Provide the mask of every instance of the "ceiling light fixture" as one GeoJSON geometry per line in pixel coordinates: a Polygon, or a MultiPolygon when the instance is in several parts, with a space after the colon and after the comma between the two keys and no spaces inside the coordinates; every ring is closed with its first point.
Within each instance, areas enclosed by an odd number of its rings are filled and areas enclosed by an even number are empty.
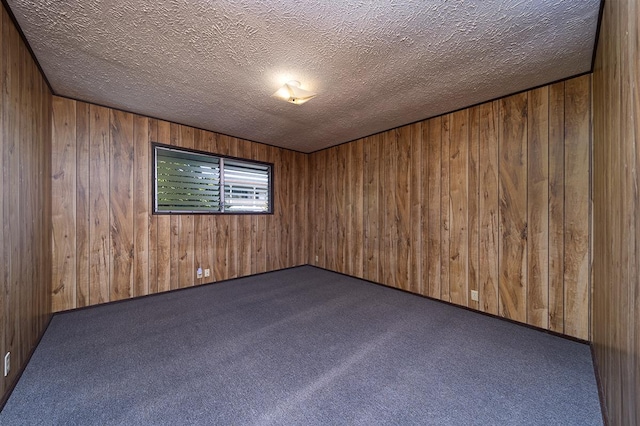
{"type": "Polygon", "coordinates": [[[294,80],[286,83],[272,95],[272,96],[286,101],[297,105],[301,105],[311,99],[318,94],[301,88],[300,87],[300,82],[294,80]]]}

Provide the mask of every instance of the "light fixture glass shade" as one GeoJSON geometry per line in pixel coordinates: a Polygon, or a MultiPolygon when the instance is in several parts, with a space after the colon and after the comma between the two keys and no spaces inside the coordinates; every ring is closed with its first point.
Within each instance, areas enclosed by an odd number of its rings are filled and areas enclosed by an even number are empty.
{"type": "Polygon", "coordinates": [[[318,94],[301,88],[300,87],[300,82],[296,81],[290,81],[286,83],[272,95],[272,96],[286,101],[297,105],[301,105],[311,99],[318,94]]]}

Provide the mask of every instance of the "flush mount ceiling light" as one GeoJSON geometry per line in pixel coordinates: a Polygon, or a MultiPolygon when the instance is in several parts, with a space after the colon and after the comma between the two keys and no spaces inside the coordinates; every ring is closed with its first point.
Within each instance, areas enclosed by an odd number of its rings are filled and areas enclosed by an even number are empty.
{"type": "Polygon", "coordinates": [[[316,93],[300,88],[300,82],[294,80],[286,83],[272,95],[272,96],[286,101],[297,105],[301,105],[311,99],[317,95],[316,93]]]}

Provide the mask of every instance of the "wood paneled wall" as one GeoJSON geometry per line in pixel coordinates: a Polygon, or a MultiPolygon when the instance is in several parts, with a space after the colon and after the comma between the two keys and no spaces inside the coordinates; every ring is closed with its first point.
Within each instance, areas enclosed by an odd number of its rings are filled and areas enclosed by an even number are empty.
{"type": "Polygon", "coordinates": [[[388,131],[312,154],[310,164],[311,178],[309,263],[332,270],[439,299],[583,339],[589,339],[590,267],[590,178],[591,102],[590,79],[587,75],[388,131]],[[471,301],[471,291],[478,291],[479,302],[471,301]]]}
{"type": "Polygon", "coordinates": [[[0,182],[0,360],[7,352],[11,352],[11,370],[8,377],[3,377],[0,365],[0,404],[8,397],[8,393],[43,331],[51,315],[50,294],[51,259],[50,248],[51,235],[50,112],[51,94],[27,48],[6,11],[2,5],[0,20],[0,68],[2,75],[0,109],[0,161],[2,165],[0,182]]]}
{"type": "Polygon", "coordinates": [[[605,1],[593,79],[594,113],[594,258],[593,342],[595,356],[599,369],[606,408],[611,425],[640,425],[640,271],[640,197],[638,190],[640,177],[640,0],[605,1]]]}
{"type": "Polygon", "coordinates": [[[53,221],[54,263],[52,295],[54,312],[87,306],[304,264],[307,260],[306,238],[307,210],[305,191],[307,184],[307,155],[111,109],[54,96],[52,105],[53,187],[53,221]],[[274,215],[152,215],[151,141],[221,154],[274,163],[274,215]],[[211,278],[196,279],[197,267],[211,270],[211,278]]]}

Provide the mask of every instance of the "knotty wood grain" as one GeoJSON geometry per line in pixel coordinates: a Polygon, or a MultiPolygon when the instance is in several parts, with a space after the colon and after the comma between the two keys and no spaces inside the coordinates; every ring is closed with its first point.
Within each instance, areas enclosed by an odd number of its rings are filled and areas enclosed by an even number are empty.
{"type": "MultiPolygon", "coordinates": [[[[73,166],[76,160],[76,129],[75,125],[76,115],[75,103],[65,99],[56,99],[53,108],[54,113],[52,122],[54,138],[65,140],[66,144],[56,146],[52,153],[52,190],[61,195],[52,199],[54,214],[52,218],[52,266],[52,300],[54,309],[59,309],[63,306],[75,306],[76,299],[76,269],[76,170],[73,166]]],[[[15,171],[18,176],[19,159],[16,155],[14,164],[7,164],[8,169],[15,171]]],[[[7,145],[9,154],[17,150],[13,141],[7,145]]],[[[10,199],[14,206],[19,206],[19,201],[10,193],[10,199]]],[[[15,191],[16,197],[20,193],[15,191]]],[[[16,213],[16,208],[11,210],[16,213]]]]}
{"type": "Polygon", "coordinates": [[[409,174],[410,182],[410,216],[408,220],[411,253],[409,260],[409,285],[407,289],[412,292],[419,294],[424,294],[424,277],[422,271],[423,259],[423,240],[425,240],[422,230],[427,228],[423,216],[427,211],[422,209],[424,204],[423,197],[424,194],[422,184],[426,177],[426,172],[422,166],[423,155],[427,153],[423,149],[422,139],[423,135],[422,123],[415,123],[408,127],[410,132],[410,148],[409,157],[411,174],[409,174]]]}
{"type": "Polygon", "coordinates": [[[527,207],[527,93],[507,97],[501,100],[499,136],[499,158],[500,248],[500,262],[499,269],[500,275],[499,290],[500,315],[526,323],[527,265],[527,240],[528,236],[527,207]]]}
{"type": "Polygon", "coordinates": [[[110,263],[110,300],[119,300],[132,297],[133,293],[134,230],[133,170],[134,166],[133,115],[112,109],[110,115],[110,183],[109,193],[110,199],[110,226],[111,240],[110,263]]]}
{"type": "Polygon", "coordinates": [[[149,293],[149,217],[151,201],[150,188],[150,177],[151,171],[150,166],[149,127],[148,118],[136,115],[133,118],[133,135],[134,157],[134,179],[133,183],[134,193],[134,241],[133,296],[141,296],[149,293]]]}
{"type": "Polygon", "coordinates": [[[450,184],[449,190],[450,204],[450,235],[449,258],[450,282],[449,289],[450,301],[456,304],[467,306],[468,288],[469,242],[469,202],[468,197],[469,149],[469,132],[468,128],[469,110],[465,109],[454,113],[449,116],[449,162],[450,184]]]}
{"type": "Polygon", "coordinates": [[[326,160],[327,173],[326,180],[327,193],[326,204],[326,208],[327,216],[326,223],[325,254],[326,258],[325,267],[331,270],[337,270],[337,236],[338,196],[336,190],[338,185],[337,172],[337,148],[330,148],[327,153],[326,160]]]}
{"type": "Polygon", "coordinates": [[[450,291],[450,265],[451,209],[450,178],[450,161],[451,129],[451,114],[447,114],[442,117],[441,150],[441,159],[440,206],[441,212],[440,216],[441,224],[441,228],[440,232],[441,236],[440,272],[441,276],[440,281],[440,299],[451,302],[450,291]]]}
{"type": "Polygon", "coordinates": [[[396,268],[395,287],[407,290],[410,288],[410,255],[412,250],[410,233],[411,215],[410,185],[412,172],[410,160],[411,142],[411,130],[410,126],[403,126],[394,131],[396,139],[395,155],[397,159],[395,184],[396,190],[395,204],[397,211],[396,215],[397,237],[397,243],[396,268]]]}
{"type": "Polygon", "coordinates": [[[362,278],[364,273],[364,225],[362,221],[364,212],[364,166],[363,162],[364,150],[364,143],[363,139],[359,139],[354,143],[349,145],[351,149],[353,186],[354,190],[352,194],[353,199],[351,217],[351,232],[354,243],[351,247],[351,252],[352,264],[351,271],[352,275],[362,278]]]}
{"type": "Polygon", "coordinates": [[[287,221],[284,216],[285,212],[289,208],[285,194],[288,189],[288,186],[285,177],[288,176],[288,164],[285,164],[286,159],[283,159],[283,153],[276,149],[272,148],[269,151],[269,158],[277,165],[275,175],[275,186],[280,189],[275,193],[274,215],[273,216],[275,229],[280,231],[274,234],[275,238],[268,240],[276,243],[269,247],[269,252],[274,254],[271,268],[276,269],[280,269],[283,263],[283,259],[287,254],[288,248],[286,243],[289,232],[287,221]]]}
{"type": "Polygon", "coordinates": [[[429,132],[429,138],[427,143],[429,147],[428,184],[429,189],[428,202],[429,210],[428,227],[428,245],[429,245],[427,261],[428,279],[429,277],[428,290],[428,296],[439,299],[441,296],[441,282],[442,282],[440,257],[442,252],[442,221],[441,196],[442,182],[441,178],[442,156],[442,144],[441,140],[442,124],[442,118],[438,117],[427,121],[429,132]]]}
{"type": "Polygon", "coordinates": [[[468,242],[468,277],[467,306],[475,309],[479,309],[479,302],[471,299],[471,291],[479,291],[479,266],[480,262],[479,241],[479,198],[480,194],[479,189],[480,182],[479,175],[479,162],[480,106],[469,109],[469,139],[468,162],[468,242]]]}
{"type": "MultiPolygon", "coordinates": [[[[381,147],[379,135],[374,135],[366,138],[364,144],[364,154],[363,164],[365,176],[364,180],[365,230],[364,242],[365,246],[365,259],[364,278],[377,282],[379,281],[380,253],[379,241],[380,223],[379,209],[380,163],[379,154],[381,147]]],[[[324,190],[321,186],[318,190],[324,190]]],[[[318,154],[322,155],[322,151],[318,154]]]]}
{"type": "Polygon", "coordinates": [[[421,281],[420,290],[420,294],[425,295],[429,295],[430,291],[430,270],[427,262],[430,257],[431,252],[430,237],[429,233],[431,224],[430,211],[430,195],[431,161],[430,130],[429,121],[424,121],[420,123],[421,131],[421,148],[419,153],[421,174],[420,179],[420,218],[419,235],[421,251],[419,262],[420,276],[421,281]]]}
{"type": "Polygon", "coordinates": [[[347,167],[348,160],[347,155],[348,151],[346,145],[340,145],[335,148],[336,156],[336,172],[337,182],[335,219],[336,221],[336,241],[335,245],[336,255],[336,270],[342,273],[347,273],[347,269],[345,264],[347,260],[346,245],[347,247],[347,233],[346,224],[350,219],[350,213],[346,203],[349,198],[349,189],[353,183],[348,182],[347,167]]]}
{"type": "Polygon", "coordinates": [[[527,290],[527,323],[546,329],[548,325],[548,313],[549,291],[548,280],[549,198],[548,190],[549,186],[549,151],[548,146],[549,124],[548,120],[549,112],[548,86],[529,92],[528,101],[528,142],[527,195],[528,199],[527,210],[528,235],[527,242],[528,263],[527,290]]]}
{"type": "Polygon", "coordinates": [[[500,102],[496,101],[479,105],[479,144],[480,166],[480,203],[479,207],[480,223],[479,245],[481,254],[479,261],[479,305],[481,311],[497,315],[499,311],[499,273],[498,269],[499,263],[499,196],[498,173],[499,166],[498,149],[498,134],[500,102]]]}
{"type": "Polygon", "coordinates": [[[383,276],[387,284],[393,287],[398,287],[398,282],[397,278],[398,270],[398,231],[399,209],[397,205],[397,201],[396,194],[400,188],[396,185],[398,164],[397,161],[397,135],[395,130],[390,130],[383,134],[385,172],[384,187],[385,200],[384,207],[385,216],[384,235],[382,242],[384,250],[383,263],[383,276]]]}
{"type": "Polygon", "coordinates": [[[279,216],[282,224],[281,228],[283,232],[280,236],[282,237],[281,243],[278,245],[281,251],[280,258],[280,267],[284,268],[287,258],[295,259],[293,239],[295,236],[295,226],[293,217],[296,213],[296,199],[289,200],[287,194],[295,194],[291,178],[294,172],[293,157],[294,151],[279,151],[281,168],[282,186],[284,190],[278,192],[278,196],[281,207],[279,216]],[[286,210],[290,210],[293,214],[287,214],[286,210]]]}
{"type": "Polygon", "coordinates": [[[296,206],[296,214],[292,215],[295,224],[291,238],[293,245],[294,252],[292,257],[295,265],[303,265],[308,263],[307,249],[309,245],[308,235],[309,237],[308,226],[309,221],[308,214],[308,203],[305,196],[310,187],[309,158],[306,154],[298,153],[294,153],[293,163],[294,167],[294,172],[291,181],[294,188],[290,197],[294,202],[296,206]],[[297,185],[294,180],[294,176],[300,176],[301,179],[297,185]]]}
{"type": "MultiPolygon", "coordinates": [[[[308,177],[308,183],[309,197],[307,202],[308,214],[315,211],[319,202],[319,192],[318,188],[319,174],[317,174],[310,161],[310,157],[307,155],[307,165],[309,169],[307,179],[308,177]]],[[[306,236],[308,244],[307,249],[307,263],[311,265],[317,265],[316,256],[318,244],[317,238],[318,232],[318,225],[317,225],[311,221],[310,217],[307,217],[308,230],[306,236]]]]}
{"type": "Polygon", "coordinates": [[[338,229],[338,254],[339,270],[346,274],[351,274],[353,260],[351,257],[351,245],[349,242],[354,241],[354,236],[351,229],[352,223],[352,204],[355,200],[352,194],[355,188],[351,181],[355,164],[351,156],[350,144],[345,144],[337,147],[338,167],[338,180],[340,184],[338,211],[337,219],[339,224],[338,229]]]}
{"type": "Polygon", "coordinates": [[[76,299],[76,307],[88,306],[90,299],[90,267],[89,263],[90,255],[90,202],[89,195],[90,175],[89,160],[90,150],[90,105],[82,102],[76,102],[76,160],[77,164],[76,171],[76,276],[77,283],[76,299]]]}
{"type": "MultiPolygon", "coordinates": [[[[109,126],[110,114],[107,108],[90,105],[90,182],[89,189],[91,226],[90,227],[90,299],[89,304],[93,305],[110,301],[110,256],[111,252],[110,211],[110,175],[109,171],[110,161],[110,135],[109,126]]],[[[59,139],[54,136],[52,142],[54,146],[65,141],[59,139]]]]}
{"type": "Polygon", "coordinates": [[[565,194],[564,183],[565,178],[564,169],[565,146],[564,141],[564,114],[565,104],[564,99],[565,83],[561,82],[549,86],[549,128],[548,132],[549,144],[549,208],[548,212],[549,222],[549,243],[548,280],[549,286],[548,303],[549,317],[548,322],[550,330],[563,333],[565,316],[564,309],[564,215],[565,209],[564,198],[565,194]]]}

